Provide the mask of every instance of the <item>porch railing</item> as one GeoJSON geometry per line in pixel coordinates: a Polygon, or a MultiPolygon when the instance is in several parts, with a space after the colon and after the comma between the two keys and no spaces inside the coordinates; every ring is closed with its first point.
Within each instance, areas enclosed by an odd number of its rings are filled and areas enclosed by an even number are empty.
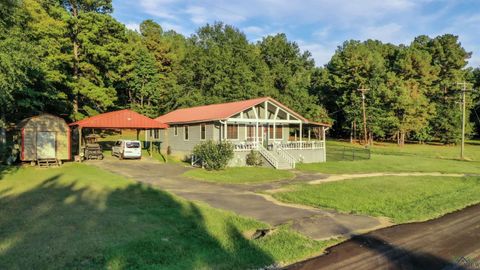
{"type": "Polygon", "coordinates": [[[234,151],[246,151],[257,150],[258,148],[258,143],[256,142],[240,142],[238,143],[234,143],[234,151]]]}
{"type": "Polygon", "coordinates": [[[298,149],[323,149],[324,147],[324,142],[322,141],[290,141],[286,142],[282,142],[278,145],[283,149],[289,150],[298,149]]]}
{"type": "MultiPolygon", "coordinates": [[[[324,149],[324,141],[289,141],[287,142],[274,142],[271,146],[275,145],[285,150],[292,150],[313,149],[324,149]]],[[[254,142],[246,141],[244,142],[236,142],[232,145],[234,145],[234,151],[240,151],[238,152],[244,151],[259,150],[260,142],[254,142]]]]}
{"type": "Polygon", "coordinates": [[[269,151],[261,145],[260,144],[258,149],[262,155],[273,167],[277,169],[279,167],[279,163],[277,158],[269,151]]]}

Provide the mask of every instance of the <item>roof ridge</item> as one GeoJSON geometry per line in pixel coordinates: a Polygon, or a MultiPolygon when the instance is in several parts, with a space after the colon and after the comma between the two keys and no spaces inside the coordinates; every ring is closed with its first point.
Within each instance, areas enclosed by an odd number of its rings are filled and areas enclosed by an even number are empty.
{"type": "Polygon", "coordinates": [[[263,97],[261,97],[249,99],[242,100],[236,101],[224,102],[220,103],[216,103],[201,105],[191,107],[183,108],[176,109],[170,112],[176,111],[189,109],[193,109],[195,108],[211,106],[216,105],[222,105],[235,103],[239,103],[243,102],[256,100],[259,99],[271,99],[271,97],[267,96],[263,97]]]}

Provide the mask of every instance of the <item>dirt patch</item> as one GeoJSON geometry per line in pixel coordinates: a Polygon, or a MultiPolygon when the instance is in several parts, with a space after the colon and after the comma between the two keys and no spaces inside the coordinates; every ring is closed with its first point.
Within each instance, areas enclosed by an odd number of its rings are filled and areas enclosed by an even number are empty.
{"type": "Polygon", "coordinates": [[[430,173],[414,172],[407,172],[405,173],[374,173],[352,174],[342,174],[330,175],[325,178],[314,180],[307,183],[312,184],[320,184],[330,182],[346,180],[364,178],[370,177],[391,176],[427,176],[450,177],[461,177],[472,176],[474,175],[462,174],[450,174],[435,172],[430,173]]]}

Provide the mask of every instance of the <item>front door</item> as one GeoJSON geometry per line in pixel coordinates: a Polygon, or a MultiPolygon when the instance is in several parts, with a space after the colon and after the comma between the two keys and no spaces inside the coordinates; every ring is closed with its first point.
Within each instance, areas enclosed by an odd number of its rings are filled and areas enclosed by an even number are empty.
{"type": "Polygon", "coordinates": [[[56,158],[56,133],[54,132],[37,132],[36,141],[36,147],[37,159],[47,159],[56,158]]]}
{"type": "Polygon", "coordinates": [[[268,134],[268,125],[266,125],[262,127],[262,142],[264,147],[268,149],[268,142],[269,144],[268,139],[269,141],[268,134]]]}

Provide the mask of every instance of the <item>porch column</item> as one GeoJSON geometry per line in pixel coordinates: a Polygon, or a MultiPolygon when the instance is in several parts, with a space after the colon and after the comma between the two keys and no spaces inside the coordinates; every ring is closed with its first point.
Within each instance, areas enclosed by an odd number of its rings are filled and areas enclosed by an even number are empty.
{"type": "Polygon", "coordinates": [[[255,132],[255,137],[256,147],[258,150],[259,146],[259,141],[258,134],[259,136],[258,127],[259,127],[258,120],[256,121],[255,132]]]}
{"type": "Polygon", "coordinates": [[[79,149],[78,153],[79,159],[81,163],[81,157],[82,141],[82,127],[80,126],[78,126],[78,151],[79,149]]]}
{"type": "Polygon", "coordinates": [[[265,138],[265,132],[264,128],[266,127],[262,126],[261,127],[262,130],[260,132],[262,135],[262,142],[266,141],[265,140],[264,136],[265,138]]]}
{"type": "Polygon", "coordinates": [[[308,127],[308,141],[312,140],[311,139],[311,127],[308,127]]]}
{"type": "Polygon", "coordinates": [[[300,132],[299,130],[300,143],[303,139],[302,140],[303,135],[303,126],[301,121],[300,124],[300,132]]]}
{"type": "MultiPolygon", "coordinates": [[[[148,134],[150,150],[150,157],[154,156],[153,155],[153,140],[150,138],[155,136],[151,136],[153,131],[151,128],[148,132],[150,134],[148,134]]],[[[147,130],[145,130],[145,133],[147,133],[147,130]]]]}
{"type": "Polygon", "coordinates": [[[326,144],[325,131],[325,127],[323,126],[320,128],[322,129],[323,145],[323,161],[326,162],[326,144]]]}
{"type": "Polygon", "coordinates": [[[224,135],[223,133],[224,137],[225,142],[227,139],[227,123],[225,120],[224,127],[224,135]]]}
{"type": "Polygon", "coordinates": [[[276,123],[274,119],[273,126],[273,141],[275,144],[276,138],[276,123]]]}

